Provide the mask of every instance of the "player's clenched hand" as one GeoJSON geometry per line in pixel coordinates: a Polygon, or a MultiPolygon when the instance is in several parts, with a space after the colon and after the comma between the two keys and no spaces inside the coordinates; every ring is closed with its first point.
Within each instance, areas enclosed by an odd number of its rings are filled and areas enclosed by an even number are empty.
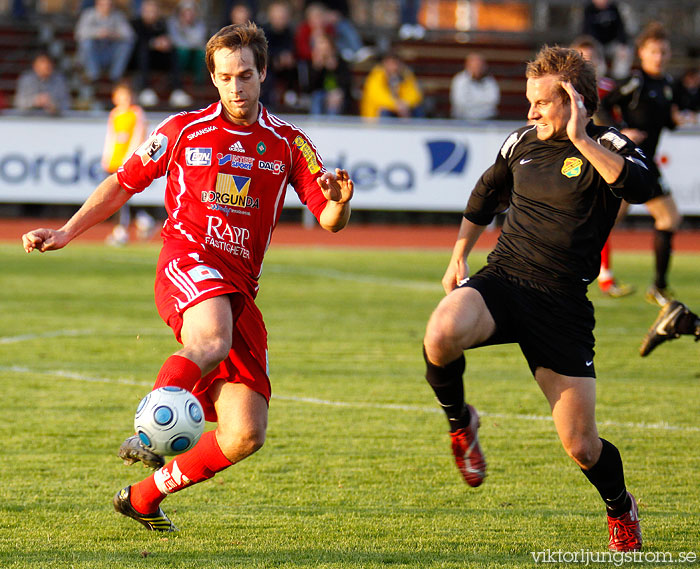
{"type": "Polygon", "coordinates": [[[352,198],[354,191],[354,184],[346,170],[336,168],[335,173],[329,172],[323,173],[317,180],[318,184],[327,200],[342,204],[348,202],[352,198]]]}
{"type": "Polygon", "coordinates": [[[42,252],[59,249],[63,247],[70,241],[64,232],[45,228],[41,228],[30,231],[22,236],[23,247],[28,254],[35,249],[42,252]]]}
{"type": "Polygon", "coordinates": [[[441,281],[446,294],[448,294],[453,290],[469,276],[469,266],[463,258],[459,257],[451,260],[441,281]]]}

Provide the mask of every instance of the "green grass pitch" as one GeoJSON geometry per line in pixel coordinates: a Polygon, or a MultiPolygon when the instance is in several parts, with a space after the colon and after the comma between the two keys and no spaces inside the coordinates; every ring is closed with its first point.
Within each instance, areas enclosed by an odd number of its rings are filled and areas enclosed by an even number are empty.
{"type": "MultiPolygon", "coordinates": [[[[533,567],[532,551],[606,551],[607,531],[602,501],[561,448],[548,415],[548,408],[516,346],[491,347],[467,353],[467,398],[484,414],[480,434],[489,465],[487,481],[478,489],[467,488],[453,465],[445,423],[423,378],[421,341],[426,319],[443,294],[439,283],[450,251],[383,251],[272,247],[266,259],[259,302],[268,326],[273,394],[267,443],[260,452],[209,481],[168,498],[163,505],[181,531],[168,536],[149,532],[113,511],[110,500],[118,489],[148,474],[140,465],[125,467],[114,454],[130,431],[136,404],[150,387],[163,360],[178,346],[154,309],[152,287],[157,247],[137,246],[117,250],[77,243],[62,252],[26,255],[17,243],[0,245],[0,389],[4,399],[0,433],[0,567],[10,569],[82,568],[226,568],[533,567]]],[[[651,274],[651,254],[615,254],[617,274],[639,288],[635,296],[617,300],[605,299],[592,287],[597,317],[598,418],[601,435],[616,443],[624,457],[628,486],[639,500],[646,552],[700,552],[700,346],[687,337],[663,345],[647,359],[639,358],[637,346],[658,310],[644,303],[642,292],[651,274]]],[[[673,260],[672,281],[678,296],[697,311],[700,307],[699,255],[679,254],[673,260]]],[[[471,260],[475,270],[485,259],[480,252],[471,260]]]]}

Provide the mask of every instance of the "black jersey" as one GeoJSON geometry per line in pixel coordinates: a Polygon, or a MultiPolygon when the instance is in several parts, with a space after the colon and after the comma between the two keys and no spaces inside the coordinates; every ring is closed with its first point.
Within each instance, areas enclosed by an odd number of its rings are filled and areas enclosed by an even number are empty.
{"type": "Polygon", "coordinates": [[[653,77],[638,69],[627,80],[623,81],[602,100],[601,105],[608,114],[613,114],[616,106],[621,114],[623,123],[617,124],[618,128],[634,128],[646,132],[647,138],[638,145],[651,160],[655,154],[661,133],[663,128],[674,129],[676,125],[672,117],[672,106],[676,103],[673,86],[673,79],[669,76],[653,77]]]}
{"type": "Polygon", "coordinates": [[[596,126],[590,121],[586,129],[589,136],[606,148],[625,157],[622,173],[613,185],[607,184],[596,170],[569,140],[538,140],[535,126],[522,127],[511,134],[502,146],[494,164],[481,176],[470,197],[463,217],[478,225],[488,225],[496,213],[506,211],[505,222],[496,246],[487,259],[489,264],[496,264],[512,274],[551,285],[576,286],[586,285],[597,277],[600,264],[600,252],[613,226],[622,198],[631,203],[643,203],[651,197],[654,183],[644,154],[614,128],[596,126]]]}

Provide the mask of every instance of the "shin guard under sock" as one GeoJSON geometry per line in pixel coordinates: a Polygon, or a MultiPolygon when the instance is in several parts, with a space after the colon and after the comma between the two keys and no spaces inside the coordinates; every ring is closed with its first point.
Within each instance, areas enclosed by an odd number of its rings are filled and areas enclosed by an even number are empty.
{"type": "Polygon", "coordinates": [[[183,489],[188,486],[198,483],[211,478],[218,472],[230,466],[231,462],[226,457],[221,450],[216,439],[215,430],[204,433],[197,444],[190,450],[178,456],[144,480],[132,486],[131,495],[132,506],[141,513],[148,514],[156,511],[160,503],[167,495],[183,489]]]}
{"type": "Polygon", "coordinates": [[[450,426],[450,430],[454,431],[469,424],[470,414],[464,400],[463,375],[466,365],[463,353],[459,358],[443,367],[430,362],[423,347],[423,354],[426,364],[426,379],[432,388],[439,403],[447,416],[450,426]]]}
{"type": "Polygon", "coordinates": [[[597,463],[589,469],[581,469],[584,474],[596,488],[605,502],[609,517],[618,517],[629,511],[631,503],[626,490],[622,460],[618,449],[611,443],[601,437],[602,449],[600,457],[597,463]]]}
{"type": "Polygon", "coordinates": [[[187,358],[177,355],[172,355],[163,363],[156,380],[153,389],[168,386],[179,387],[191,392],[197,382],[201,377],[201,369],[193,362],[187,358]]]}

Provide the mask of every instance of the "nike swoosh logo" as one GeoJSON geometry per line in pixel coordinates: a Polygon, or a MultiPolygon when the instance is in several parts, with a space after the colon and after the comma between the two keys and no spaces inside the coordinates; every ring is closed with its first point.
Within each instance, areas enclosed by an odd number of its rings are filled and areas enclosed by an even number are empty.
{"type": "Polygon", "coordinates": [[[585,364],[587,367],[590,367],[593,363],[592,359],[591,361],[586,361],[585,364]]]}
{"type": "Polygon", "coordinates": [[[532,161],[532,159],[521,159],[519,163],[522,165],[526,164],[532,161]]]}

